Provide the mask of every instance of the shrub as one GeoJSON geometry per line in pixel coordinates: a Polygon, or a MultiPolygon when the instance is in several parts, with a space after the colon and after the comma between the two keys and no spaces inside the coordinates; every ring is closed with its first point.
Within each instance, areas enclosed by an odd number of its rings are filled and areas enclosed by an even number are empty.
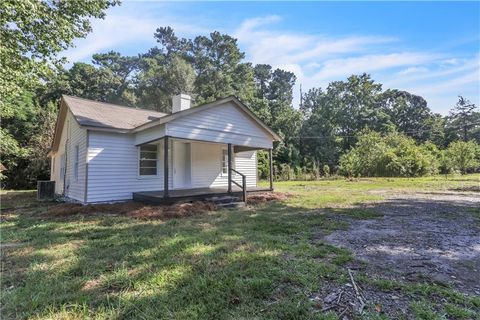
{"type": "Polygon", "coordinates": [[[357,177],[360,175],[360,158],[356,151],[352,151],[345,154],[341,156],[340,161],[340,165],[339,170],[340,174],[341,174],[348,177],[348,178],[357,177]]]}
{"type": "Polygon", "coordinates": [[[269,175],[269,165],[268,152],[261,150],[257,152],[257,166],[258,174],[260,179],[268,179],[269,175]]]}
{"type": "Polygon", "coordinates": [[[445,153],[443,160],[443,165],[448,172],[455,170],[457,170],[464,174],[469,170],[476,169],[480,164],[479,157],[480,151],[480,147],[477,143],[472,140],[467,142],[461,141],[452,142],[448,147],[445,153]]]}
{"type": "Polygon", "coordinates": [[[437,173],[439,165],[438,156],[438,150],[430,143],[421,145],[417,145],[414,140],[404,135],[395,132],[383,137],[378,133],[367,131],[358,137],[358,141],[352,149],[341,157],[340,162],[340,173],[348,177],[371,176],[398,176],[407,177],[428,175],[437,173]]]}
{"type": "Polygon", "coordinates": [[[325,177],[329,177],[330,175],[330,168],[326,163],[323,167],[323,172],[325,176],[325,177]]]}

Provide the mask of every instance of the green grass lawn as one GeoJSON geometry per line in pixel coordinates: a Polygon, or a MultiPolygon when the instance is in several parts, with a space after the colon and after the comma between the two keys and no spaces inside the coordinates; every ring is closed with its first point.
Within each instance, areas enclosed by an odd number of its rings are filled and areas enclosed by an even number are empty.
{"type": "MultiPolygon", "coordinates": [[[[218,211],[180,219],[145,221],[120,216],[104,215],[54,217],[47,215],[49,203],[35,203],[34,192],[8,193],[3,191],[1,230],[2,253],[1,306],[2,319],[18,318],[41,319],[110,319],[114,318],[151,319],[159,318],[196,319],[336,319],[336,314],[317,312],[309,298],[312,293],[318,292],[326,281],[342,283],[350,281],[345,265],[354,258],[348,251],[314,240],[316,233],[326,234],[349,225],[325,215],[328,212],[350,215],[362,219],[374,218],[374,213],[346,206],[350,204],[382,199],[389,191],[437,191],[453,189],[466,190],[480,186],[480,175],[407,179],[364,179],[352,182],[342,180],[310,182],[276,182],[276,190],[293,193],[287,201],[266,204],[245,210],[218,211]],[[333,207],[346,207],[342,209],[327,209],[333,207]]],[[[360,283],[369,283],[385,290],[402,290],[412,297],[412,309],[419,318],[426,313],[425,319],[450,314],[471,316],[471,311],[480,308],[480,298],[462,296],[451,289],[428,283],[412,286],[383,282],[375,283],[378,279],[359,278],[360,283]],[[440,296],[446,302],[441,305],[426,303],[432,294],[440,296]]],[[[382,319],[381,315],[370,314],[365,318],[382,319]]]]}
{"type": "MultiPolygon", "coordinates": [[[[276,182],[274,186],[277,191],[288,192],[295,194],[297,196],[289,201],[289,205],[313,209],[327,207],[337,207],[370,201],[381,200],[388,196],[388,192],[430,192],[453,191],[480,191],[480,174],[474,174],[462,176],[439,176],[415,178],[367,178],[350,181],[344,179],[336,180],[304,181],[294,181],[276,182]]],[[[261,186],[268,186],[267,181],[262,181],[261,186]]]]}

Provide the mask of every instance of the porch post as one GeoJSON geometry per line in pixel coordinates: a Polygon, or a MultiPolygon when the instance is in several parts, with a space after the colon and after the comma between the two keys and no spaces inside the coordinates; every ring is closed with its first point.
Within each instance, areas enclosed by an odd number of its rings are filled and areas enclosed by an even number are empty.
{"type": "Polygon", "coordinates": [[[163,194],[164,198],[168,198],[169,196],[169,162],[168,147],[169,141],[169,137],[165,135],[164,142],[164,187],[163,194]]]}
{"type": "Polygon", "coordinates": [[[228,193],[231,193],[232,191],[232,180],[231,182],[232,174],[231,170],[232,168],[232,144],[230,143],[229,142],[227,151],[228,165],[228,193]]]}
{"type": "Polygon", "coordinates": [[[270,187],[270,191],[273,191],[273,164],[272,149],[269,149],[269,177],[270,187]]]}

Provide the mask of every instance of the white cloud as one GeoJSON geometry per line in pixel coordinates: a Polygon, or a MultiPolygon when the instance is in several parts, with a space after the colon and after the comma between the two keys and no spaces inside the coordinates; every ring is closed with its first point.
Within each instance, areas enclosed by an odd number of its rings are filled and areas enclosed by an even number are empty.
{"type": "Polygon", "coordinates": [[[428,68],[424,67],[409,67],[397,73],[401,76],[405,75],[414,74],[424,73],[428,71],[428,68]]]}
{"type": "Polygon", "coordinates": [[[452,59],[448,59],[441,61],[443,64],[451,65],[455,65],[459,63],[459,60],[455,58],[450,58],[452,59]]]}
{"type": "Polygon", "coordinates": [[[435,108],[445,113],[451,105],[451,99],[437,97],[452,97],[454,101],[457,95],[463,92],[473,95],[472,102],[478,103],[480,94],[479,89],[480,68],[478,56],[473,58],[457,57],[444,52],[428,52],[413,50],[397,49],[401,46],[400,39],[375,35],[362,35],[336,36],[279,30],[274,28],[283,18],[276,16],[249,18],[241,24],[235,33],[240,45],[247,52],[247,58],[254,63],[267,63],[276,68],[281,68],[296,73],[297,83],[294,93],[294,104],[298,105],[299,99],[298,88],[301,83],[304,91],[314,87],[325,87],[333,80],[343,80],[353,74],[370,73],[373,79],[384,84],[384,88],[395,88],[409,91],[423,96],[428,100],[434,101],[435,108]]]}
{"type": "Polygon", "coordinates": [[[421,85],[410,86],[409,90],[416,94],[432,95],[441,94],[447,91],[458,91],[455,95],[462,94],[462,91],[465,90],[465,86],[471,84],[478,84],[479,80],[479,75],[478,71],[473,71],[454,78],[442,79],[440,81],[421,85]]]}
{"type": "Polygon", "coordinates": [[[417,65],[431,61],[435,57],[429,54],[409,52],[402,53],[383,54],[375,55],[363,55],[359,57],[339,59],[327,60],[324,64],[322,69],[314,77],[319,80],[326,80],[354,74],[359,74],[364,72],[371,73],[375,71],[383,70],[412,65],[417,65]]]}
{"type": "Polygon", "coordinates": [[[90,61],[92,54],[112,50],[117,50],[119,48],[138,45],[140,43],[148,44],[147,48],[140,48],[134,53],[139,53],[148,48],[153,47],[156,43],[153,36],[156,29],[163,26],[171,26],[177,34],[197,34],[205,32],[208,30],[198,25],[189,23],[183,21],[177,17],[166,16],[152,16],[144,10],[134,10],[128,11],[111,8],[107,13],[105,19],[96,19],[92,20],[92,24],[93,32],[89,34],[86,38],[77,40],[74,48],[67,50],[64,54],[70,62],[83,61],[90,61]]]}
{"type": "Polygon", "coordinates": [[[265,17],[248,19],[243,22],[236,31],[234,35],[247,53],[249,58],[256,63],[268,63],[273,65],[303,62],[321,58],[331,57],[335,55],[361,51],[374,44],[384,44],[396,41],[396,39],[391,37],[375,36],[355,36],[335,38],[322,35],[303,34],[281,31],[271,31],[267,29],[261,28],[281,21],[280,17],[274,15],[265,17]]]}
{"type": "Polygon", "coordinates": [[[118,8],[109,8],[105,20],[93,20],[93,32],[84,39],[76,41],[76,47],[64,52],[70,61],[90,61],[92,54],[112,50],[122,51],[130,49],[129,55],[143,52],[156,45],[153,35],[156,29],[161,26],[171,26],[178,35],[191,37],[217,30],[236,36],[241,49],[246,52],[247,60],[256,63],[267,63],[276,68],[281,68],[295,73],[297,77],[297,84],[294,91],[294,104],[298,105],[300,83],[304,91],[314,87],[325,87],[332,81],[345,79],[352,74],[371,73],[373,79],[384,84],[384,88],[395,88],[409,91],[424,96],[434,108],[443,112],[455,102],[457,94],[464,94],[475,103],[479,103],[480,96],[479,81],[480,74],[479,57],[460,56],[443,52],[428,52],[405,46],[403,39],[375,34],[361,34],[337,35],[288,30],[284,30],[284,18],[277,15],[270,15],[246,19],[233,31],[224,28],[225,22],[222,18],[214,22],[209,15],[195,15],[195,19],[168,9],[178,6],[155,2],[142,5],[127,3],[118,8]]]}

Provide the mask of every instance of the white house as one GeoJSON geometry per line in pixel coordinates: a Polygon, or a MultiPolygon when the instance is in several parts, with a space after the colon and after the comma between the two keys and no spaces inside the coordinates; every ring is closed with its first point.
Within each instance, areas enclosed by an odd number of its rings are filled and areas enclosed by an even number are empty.
{"type": "Polygon", "coordinates": [[[172,115],[149,110],[132,108],[69,96],[62,97],[51,150],[51,180],[55,182],[55,192],[83,203],[105,202],[134,199],[149,200],[157,199],[164,200],[180,197],[227,193],[257,189],[257,163],[256,150],[270,150],[270,160],[273,141],[278,141],[279,137],[253,114],[244,104],[235,97],[224,98],[208,104],[192,107],[190,95],[180,94],[172,98],[172,115]]]}

